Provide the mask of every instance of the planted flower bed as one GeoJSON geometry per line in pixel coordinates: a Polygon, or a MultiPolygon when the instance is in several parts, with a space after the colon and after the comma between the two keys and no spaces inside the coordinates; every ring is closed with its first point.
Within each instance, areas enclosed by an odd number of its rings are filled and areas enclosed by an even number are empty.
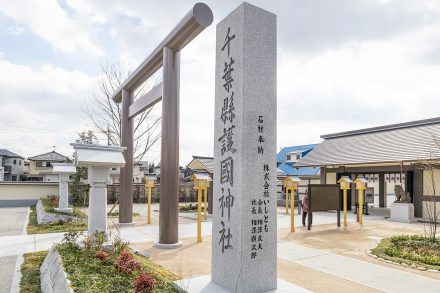
{"type": "Polygon", "coordinates": [[[381,258],[395,262],[406,264],[413,267],[440,270],[440,239],[435,239],[435,240],[421,236],[416,235],[412,236],[404,235],[399,235],[383,239],[376,248],[372,249],[371,253],[381,258]]]}
{"type": "Polygon", "coordinates": [[[144,257],[132,253],[127,244],[118,237],[116,237],[111,246],[104,246],[105,238],[105,234],[95,234],[93,240],[86,238],[83,241],[83,248],[79,248],[76,244],[79,233],[66,233],[63,243],[58,245],[56,248],[61,258],[63,266],[71,283],[71,287],[74,292],[136,292],[140,293],[159,292],[177,292],[173,286],[173,281],[178,279],[178,276],[168,271],[144,257]]]}

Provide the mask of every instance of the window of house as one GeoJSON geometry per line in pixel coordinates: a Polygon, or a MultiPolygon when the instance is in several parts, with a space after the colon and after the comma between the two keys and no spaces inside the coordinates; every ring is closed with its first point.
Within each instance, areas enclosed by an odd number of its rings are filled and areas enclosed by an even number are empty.
{"type": "Polygon", "coordinates": [[[51,167],[51,163],[50,162],[46,162],[46,166],[45,164],[46,167],[51,167]]]}
{"type": "Polygon", "coordinates": [[[286,157],[286,158],[288,161],[291,160],[291,155],[289,153],[286,157]]]}
{"type": "Polygon", "coordinates": [[[14,166],[15,165],[17,164],[17,160],[15,158],[13,161],[14,166]]]}
{"type": "Polygon", "coordinates": [[[22,164],[22,161],[20,159],[19,161],[19,166],[23,165],[22,164]]]}
{"type": "Polygon", "coordinates": [[[43,166],[43,162],[39,161],[36,162],[36,167],[42,167],[43,166]]]}
{"type": "Polygon", "coordinates": [[[297,153],[296,158],[298,161],[301,157],[301,155],[299,154],[298,155],[297,153]]]}

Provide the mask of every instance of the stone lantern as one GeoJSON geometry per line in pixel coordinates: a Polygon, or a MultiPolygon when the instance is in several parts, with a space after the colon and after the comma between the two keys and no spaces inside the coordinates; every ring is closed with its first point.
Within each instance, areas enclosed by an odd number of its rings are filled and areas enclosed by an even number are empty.
{"type": "Polygon", "coordinates": [[[76,168],[72,164],[58,163],[53,163],[53,168],[52,173],[58,175],[59,187],[59,199],[58,208],[55,208],[56,211],[64,213],[72,213],[73,209],[68,207],[68,197],[69,193],[68,189],[69,175],[76,174],[76,168]]]}
{"type": "Polygon", "coordinates": [[[126,148],[115,146],[107,146],[84,144],[71,144],[75,150],[75,155],[74,162],[77,167],[88,167],[88,180],[90,185],[89,204],[88,233],[91,234],[97,232],[106,232],[107,226],[107,213],[106,209],[107,203],[107,181],[109,177],[109,173],[111,168],[125,167],[125,162],[123,152],[126,148]]]}

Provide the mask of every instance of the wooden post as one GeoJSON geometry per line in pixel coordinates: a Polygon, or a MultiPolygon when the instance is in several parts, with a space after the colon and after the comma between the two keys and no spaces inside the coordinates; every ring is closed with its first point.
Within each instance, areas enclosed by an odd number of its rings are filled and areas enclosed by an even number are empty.
{"type": "Polygon", "coordinates": [[[285,209],[287,215],[288,213],[288,202],[289,194],[289,190],[286,186],[285,191],[286,198],[285,202],[286,203],[285,205],[285,209]]]}

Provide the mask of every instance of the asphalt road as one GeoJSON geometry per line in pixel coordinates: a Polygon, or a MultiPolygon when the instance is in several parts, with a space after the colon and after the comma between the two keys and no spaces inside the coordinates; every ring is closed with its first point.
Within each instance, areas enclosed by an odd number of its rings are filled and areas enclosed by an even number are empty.
{"type": "MultiPolygon", "coordinates": [[[[0,206],[0,236],[19,235],[23,233],[24,226],[27,216],[29,206],[23,207],[5,207],[0,206]]],[[[0,293],[9,293],[12,282],[17,256],[7,256],[3,257],[0,257],[0,293]]]]}
{"type": "Polygon", "coordinates": [[[22,234],[29,207],[0,207],[0,236],[15,235],[20,235],[22,234]]]}

